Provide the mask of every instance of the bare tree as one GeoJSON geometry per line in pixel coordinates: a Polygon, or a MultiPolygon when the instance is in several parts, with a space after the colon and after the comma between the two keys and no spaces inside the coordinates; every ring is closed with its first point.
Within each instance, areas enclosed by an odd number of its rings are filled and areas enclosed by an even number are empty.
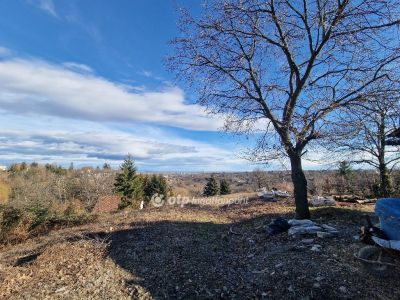
{"type": "Polygon", "coordinates": [[[188,81],[199,93],[199,103],[205,105],[211,113],[223,114],[226,118],[226,130],[243,133],[255,133],[260,137],[253,153],[253,158],[263,160],[272,151],[283,151],[291,162],[291,175],[294,186],[297,218],[309,218],[307,195],[307,181],[302,168],[302,157],[309,143],[327,136],[331,133],[329,123],[342,109],[369,98],[379,86],[373,84],[377,81],[388,78],[388,73],[399,59],[397,29],[399,22],[399,5],[397,0],[304,0],[300,1],[280,0],[215,0],[204,6],[204,12],[200,18],[193,18],[188,12],[183,10],[180,24],[181,36],[174,40],[175,54],[169,58],[168,64],[180,77],[188,81]]]}
{"type": "Polygon", "coordinates": [[[267,175],[266,171],[259,169],[261,168],[256,168],[252,171],[251,176],[251,178],[254,182],[256,186],[256,188],[260,189],[264,187],[267,187],[268,182],[267,181],[267,175]]]}
{"type": "Polygon", "coordinates": [[[386,93],[379,98],[373,99],[369,102],[352,108],[344,117],[342,121],[344,126],[351,135],[349,138],[339,140],[340,149],[349,152],[349,157],[352,157],[353,162],[369,165],[379,171],[379,195],[386,197],[390,195],[390,174],[392,169],[400,159],[400,150],[398,146],[388,145],[386,141],[387,135],[392,132],[394,128],[398,127],[398,122],[400,114],[400,108],[397,96],[399,95],[393,91],[389,95],[386,93]]]}

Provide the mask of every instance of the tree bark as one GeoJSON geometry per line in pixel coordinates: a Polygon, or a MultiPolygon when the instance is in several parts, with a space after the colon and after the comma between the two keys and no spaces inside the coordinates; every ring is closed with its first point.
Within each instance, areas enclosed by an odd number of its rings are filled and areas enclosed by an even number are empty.
{"type": "Polygon", "coordinates": [[[385,145],[386,119],[385,121],[386,116],[386,112],[382,111],[380,114],[380,121],[378,130],[379,138],[378,159],[379,163],[380,183],[380,196],[385,197],[389,197],[390,195],[390,180],[386,163],[385,159],[386,143],[385,145]]]}
{"type": "Polygon", "coordinates": [[[390,195],[390,188],[391,190],[390,184],[390,180],[387,167],[385,161],[384,163],[384,160],[379,162],[380,183],[380,196],[385,197],[389,197],[390,195]]]}
{"type": "Polygon", "coordinates": [[[307,182],[302,166],[301,155],[298,153],[293,153],[289,155],[291,164],[291,174],[292,180],[294,187],[294,193],[296,209],[296,219],[310,219],[310,213],[308,204],[307,193],[307,182]]]}

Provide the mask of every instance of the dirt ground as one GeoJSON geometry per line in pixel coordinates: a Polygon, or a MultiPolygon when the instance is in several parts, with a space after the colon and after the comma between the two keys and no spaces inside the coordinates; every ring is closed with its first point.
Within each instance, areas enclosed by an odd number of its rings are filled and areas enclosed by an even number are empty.
{"type": "Polygon", "coordinates": [[[320,208],[311,210],[315,222],[333,225],[341,232],[337,238],[316,239],[310,244],[305,244],[302,237],[290,237],[285,233],[271,237],[266,236],[264,226],[277,216],[292,218],[294,208],[289,202],[269,203],[254,198],[247,204],[224,206],[197,206],[150,208],[139,211],[123,212],[100,216],[98,222],[84,226],[54,231],[47,235],[32,239],[22,244],[5,246],[0,249],[0,298],[7,299],[181,299],[346,299],[400,299],[400,274],[394,273],[387,278],[376,278],[366,273],[352,256],[362,245],[354,238],[363,222],[362,214],[372,211],[373,206],[354,206],[343,208],[320,208]],[[321,244],[320,251],[311,251],[313,244],[321,244]]]}

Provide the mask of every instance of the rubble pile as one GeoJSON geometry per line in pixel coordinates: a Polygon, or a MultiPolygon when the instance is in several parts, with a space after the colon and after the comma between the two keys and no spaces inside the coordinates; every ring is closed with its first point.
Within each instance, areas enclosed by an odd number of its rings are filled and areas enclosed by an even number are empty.
{"type": "Polygon", "coordinates": [[[288,221],[280,217],[273,220],[266,228],[267,235],[274,235],[285,232],[287,231],[289,236],[311,235],[315,235],[319,238],[325,238],[337,236],[339,232],[335,227],[328,225],[324,224],[320,225],[312,221],[307,219],[301,220],[292,219],[288,221]]]}
{"type": "Polygon", "coordinates": [[[315,196],[315,197],[309,200],[309,204],[314,207],[323,206],[335,206],[336,204],[336,202],[333,197],[327,197],[319,196],[315,196]]]}
{"type": "Polygon", "coordinates": [[[320,225],[319,225],[314,222],[310,220],[297,220],[293,219],[288,221],[288,223],[290,226],[288,233],[291,236],[293,236],[309,234],[315,235],[320,238],[324,238],[336,236],[339,233],[337,229],[329,225],[324,224],[320,225]]]}

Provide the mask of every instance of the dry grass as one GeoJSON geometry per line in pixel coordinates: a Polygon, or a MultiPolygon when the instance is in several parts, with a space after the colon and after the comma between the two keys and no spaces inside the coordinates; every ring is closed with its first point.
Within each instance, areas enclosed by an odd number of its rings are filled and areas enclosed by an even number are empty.
{"type": "Polygon", "coordinates": [[[97,241],[88,241],[83,240],[70,243],[65,242],[47,247],[32,263],[24,264],[20,266],[1,266],[0,271],[0,298],[25,299],[43,299],[48,298],[51,293],[51,299],[127,299],[131,299],[131,290],[125,287],[122,282],[132,280],[132,275],[118,268],[112,260],[106,258],[106,248],[107,244],[97,241]]]}
{"type": "Polygon", "coordinates": [[[267,239],[262,227],[279,215],[290,219],[293,215],[293,203],[289,200],[276,203],[268,203],[252,197],[247,205],[209,206],[167,206],[160,208],[147,208],[141,211],[126,211],[100,216],[96,223],[53,231],[47,235],[34,238],[16,246],[5,246],[0,254],[0,295],[7,299],[55,299],[59,298],[78,299],[112,299],[207,298],[240,299],[271,298],[298,299],[303,298],[316,299],[329,298],[387,299],[400,297],[398,278],[394,276],[388,280],[375,279],[365,273],[351,255],[362,246],[353,238],[362,222],[362,215],[371,211],[373,206],[352,205],[346,208],[312,208],[312,216],[318,222],[330,224],[339,229],[340,234],[337,238],[314,241],[322,246],[321,252],[314,252],[302,244],[300,239],[283,234],[267,239]],[[33,260],[19,266],[15,264],[29,258],[33,254],[33,260]],[[347,293],[339,292],[341,286],[346,286],[347,293]],[[234,228],[235,234],[230,234],[230,228],[234,228]],[[320,287],[313,286],[318,282],[320,287]]]}
{"type": "Polygon", "coordinates": [[[8,201],[10,192],[10,188],[9,184],[8,184],[4,182],[0,181],[0,205],[2,204],[6,204],[8,201]]]}

